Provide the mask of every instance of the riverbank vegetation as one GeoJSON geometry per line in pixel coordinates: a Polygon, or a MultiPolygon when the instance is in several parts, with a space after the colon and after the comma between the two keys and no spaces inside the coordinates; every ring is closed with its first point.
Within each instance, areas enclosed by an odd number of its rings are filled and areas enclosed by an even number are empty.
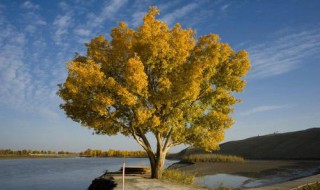
{"type": "Polygon", "coordinates": [[[187,185],[193,184],[195,177],[194,175],[181,171],[173,169],[167,169],[165,170],[164,170],[162,178],[164,180],[166,180],[183,184],[189,184],[187,185]]]}
{"type": "Polygon", "coordinates": [[[57,155],[61,155],[59,156],[66,155],[77,155],[79,154],[75,152],[63,151],[59,151],[41,150],[29,150],[25,149],[21,150],[1,149],[0,150],[0,156],[42,156],[49,155],[47,156],[57,155]]]}
{"type": "Polygon", "coordinates": [[[49,158],[56,157],[79,157],[77,156],[84,157],[140,157],[147,157],[146,152],[142,151],[129,151],[115,150],[111,149],[107,151],[97,150],[99,149],[91,150],[93,149],[88,149],[82,152],[59,151],[43,150],[28,150],[26,149],[22,150],[0,149],[0,159],[2,158],[6,159],[11,158],[30,158],[34,157],[38,158],[43,157],[51,157],[49,158]]]}
{"type": "Polygon", "coordinates": [[[85,157],[147,157],[147,156],[146,152],[142,151],[127,151],[115,150],[111,149],[107,151],[98,150],[94,150],[88,149],[86,151],[82,152],[79,153],[80,156],[85,157]]]}
{"type": "Polygon", "coordinates": [[[189,155],[182,157],[182,161],[185,162],[197,163],[198,162],[241,162],[239,163],[245,162],[245,159],[241,157],[237,156],[229,155],[209,154],[192,154],[194,155],[189,155]]]}

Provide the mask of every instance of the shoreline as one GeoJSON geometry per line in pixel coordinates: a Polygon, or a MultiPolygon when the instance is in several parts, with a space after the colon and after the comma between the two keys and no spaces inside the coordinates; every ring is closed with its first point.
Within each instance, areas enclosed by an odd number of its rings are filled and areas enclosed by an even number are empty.
{"type": "MultiPolygon", "coordinates": [[[[310,180],[314,176],[320,176],[320,161],[291,161],[282,161],[284,160],[276,161],[247,160],[246,162],[242,163],[198,163],[181,166],[176,168],[178,170],[196,175],[198,177],[210,176],[211,175],[225,174],[233,176],[245,177],[251,179],[255,181],[261,184],[256,186],[255,185],[256,189],[263,188],[268,186],[272,187],[279,184],[292,182],[306,178],[310,178],[310,180]]],[[[240,182],[241,187],[239,186],[238,188],[242,188],[249,189],[253,187],[248,186],[242,186],[240,182]]],[[[307,182],[301,184],[300,181],[299,186],[307,184],[307,182]]],[[[320,181],[320,178],[317,180],[320,181]]]]}
{"type": "MultiPolygon", "coordinates": [[[[149,174],[127,174],[125,177],[125,181],[124,185],[125,189],[132,190],[145,190],[149,189],[168,190],[166,189],[175,190],[208,190],[213,188],[207,187],[202,187],[196,184],[188,185],[181,184],[170,181],[165,180],[151,179],[149,174]]],[[[320,181],[320,174],[310,176],[301,178],[287,181],[263,186],[259,187],[249,187],[241,188],[240,189],[257,190],[273,190],[275,189],[280,190],[284,190],[293,189],[304,186],[308,184],[316,183],[320,181]]],[[[120,190],[123,188],[122,181],[122,176],[121,172],[109,172],[111,173],[106,173],[97,178],[92,181],[93,182],[88,189],[91,190],[98,190],[102,189],[106,190],[110,189],[111,190],[120,190]]],[[[240,188],[231,188],[232,189],[238,189],[240,188]]]]}
{"type": "MultiPolygon", "coordinates": [[[[151,189],[166,190],[170,189],[171,190],[206,190],[209,188],[205,188],[194,185],[196,184],[190,185],[186,185],[173,182],[165,180],[154,179],[150,178],[150,174],[126,174],[125,179],[124,187],[128,190],[146,190],[151,189]]],[[[122,174],[118,172],[109,172],[111,173],[106,173],[99,177],[93,180],[91,185],[89,186],[88,190],[121,190],[123,189],[122,178],[122,174]]]]}

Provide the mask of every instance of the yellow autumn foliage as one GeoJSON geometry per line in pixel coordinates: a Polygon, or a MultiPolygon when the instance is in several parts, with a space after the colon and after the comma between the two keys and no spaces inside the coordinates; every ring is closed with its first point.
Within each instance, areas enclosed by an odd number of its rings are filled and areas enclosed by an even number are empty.
{"type": "Polygon", "coordinates": [[[192,29],[185,29],[178,23],[170,29],[166,23],[156,19],[160,11],[155,7],[151,7],[148,13],[144,16],[142,25],[135,30],[130,28],[125,23],[120,22],[118,27],[113,28],[110,34],[111,38],[110,42],[102,35],[92,39],[90,43],[86,44],[87,54],[83,56],[78,56],[73,60],[67,63],[68,76],[65,82],[61,84],[58,94],[64,101],[61,107],[71,119],[93,129],[98,133],[112,135],[121,133],[127,136],[131,135],[151,155],[151,146],[145,134],[151,132],[157,139],[157,152],[164,153],[173,146],[184,143],[199,147],[208,150],[215,150],[223,139],[224,130],[232,126],[233,120],[230,115],[233,111],[233,105],[240,101],[233,94],[244,90],[245,84],[244,78],[250,66],[247,52],[243,50],[235,51],[226,43],[222,43],[218,35],[210,34],[196,38],[195,33],[192,29]]]}

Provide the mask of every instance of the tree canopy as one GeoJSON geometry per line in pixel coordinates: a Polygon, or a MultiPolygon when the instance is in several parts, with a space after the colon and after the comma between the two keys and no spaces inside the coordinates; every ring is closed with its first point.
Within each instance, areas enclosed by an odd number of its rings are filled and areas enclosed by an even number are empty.
{"type": "MultiPolygon", "coordinates": [[[[148,155],[152,166],[162,167],[164,158],[169,148],[183,143],[209,150],[215,150],[223,139],[224,130],[232,126],[233,120],[230,115],[233,111],[233,105],[240,101],[234,96],[234,92],[242,92],[246,84],[243,78],[250,68],[250,64],[247,51],[241,50],[236,52],[226,43],[222,42],[217,34],[210,34],[196,38],[195,32],[191,29],[183,29],[179,23],[170,28],[166,23],[154,18],[160,13],[156,7],[151,7],[143,19],[143,24],[135,29],[129,28],[124,22],[120,22],[118,27],[111,29],[111,40],[109,41],[102,35],[92,39],[90,43],[86,44],[87,54],[83,56],[76,56],[74,60],[67,63],[68,76],[66,80],[60,87],[58,94],[65,102],[60,106],[70,118],[84,126],[94,129],[97,134],[115,135],[120,133],[126,136],[132,136],[144,149],[148,155]],[[152,151],[152,146],[147,138],[146,133],[154,134],[157,141],[156,150],[152,151]]],[[[157,169],[153,169],[153,177],[161,178],[161,172],[157,174],[157,169]]]]}

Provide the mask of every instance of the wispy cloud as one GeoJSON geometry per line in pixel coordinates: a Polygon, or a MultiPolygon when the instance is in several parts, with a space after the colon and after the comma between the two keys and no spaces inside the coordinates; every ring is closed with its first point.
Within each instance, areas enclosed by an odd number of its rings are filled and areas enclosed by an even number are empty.
{"type": "Polygon", "coordinates": [[[258,113],[270,111],[282,109],[287,107],[289,106],[279,105],[263,105],[265,106],[261,106],[253,108],[244,112],[241,112],[239,115],[243,116],[247,116],[252,115],[258,113]]]}
{"type": "MultiPolygon", "coordinates": [[[[56,90],[56,85],[61,77],[55,75],[54,72],[64,73],[65,71],[59,68],[64,68],[63,61],[61,65],[53,64],[57,58],[53,56],[51,52],[46,51],[46,42],[41,34],[39,25],[35,24],[33,20],[25,19],[24,22],[27,26],[37,27],[37,30],[32,31],[36,36],[31,35],[25,30],[21,30],[14,25],[10,20],[0,13],[0,17],[4,18],[5,22],[0,22],[0,79],[1,83],[0,94],[0,107],[5,106],[17,112],[22,112],[30,114],[39,114],[44,117],[48,117],[56,114],[57,107],[59,101],[55,94],[56,90]],[[44,61],[48,58],[49,62],[44,61]]],[[[16,16],[26,18],[24,12],[16,16]]]]}
{"type": "Polygon", "coordinates": [[[23,14],[24,20],[26,22],[32,23],[31,24],[36,26],[37,25],[46,25],[47,23],[40,15],[33,11],[29,11],[31,12],[27,12],[26,14],[23,14]]]}
{"type": "Polygon", "coordinates": [[[230,3],[226,4],[225,4],[222,6],[220,8],[221,11],[224,12],[229,8],[230,4],[230,3]]]}
{"type": "Polygon", "coordinates": [[[78,28],[74,30],[74,33],[80,36],[89,36],[91,32],[90,30],[83,28],[78,28]]]}
{"type": "Polygon", "coordinates": [[[103,8],[99,15],[96,16],[92,22],[92,27],[95,27],[100,25],[105,21],[108,19],[114,19],[116,15],[116,14],[122,6],[124,6],[127,2],[127,0],[113,0],[111,1],[106,3],[103,8]]]}
{"type": "Polygon", "coordinates": [[[63,39],[64,35],[68,34],[71,27],[73,23],[72,20],[72,12],[66,12],[62,15],[58,15],[55,19],[53,23],[53,26],[54,24],[56,30],[55,31],[55,42],[60,45],[64,44],[63,41],[63,39]]]}
{"type": "Polygon", "coordinates": [[[40,31],[40,28],[46,26],[47,24],[46,20],[42,17],[36,9],[39,9],[40,6],[30,3],[30,4],[25,2],[23,5],[26,7],[30,7],[28,8],[24,8],[28,10],[26,11],[22,11],[21,15],[17,15],[17,16],[21,16],[24,18],[21,20],[24,24],[24,32],[29,34],[32,35],[37,35],[37,31],[40,31]]]}
{"type": "Polygon", "coordinates": [[[4,34],[0,36],[0,44],[2,44],[0,47],[0,78],[1,82],[0,95],[0,103],[16,105],[24,102],[26,93],[20,93],[25,91],[29,85],[31,81],[31,76],[28,74],[27,69],[24,65],[23,60],[25,53],[24,48],[26,39],[24,34],[14,31],[14,27],[10,25],[2,26],[1,33],[4,34]]]}
{"type": "Polygon", "coordinates": [[[176,9],[172,12],[165,15],[161,18],[161,20],[167,22],[168,25],[171,26],[176,22],[176,20],[183,17],[198,7],[198,4],[194,3],[190,3],[190,4],[184,6],[180,8],[176,9]]]}
{"type": "Polygon", "coordinates": [[[260,78],[283,74],[291,71],[295,69],[300,67],[304,63],[304,59],[310,56],[319,56],[320,48],[320,29],[314,29],[310,30],[292,33],[286,33],[286,34],[262,44],[257,45],[247,49],[251,55],[250,58],[252,62],[253,69],[250,73],[250,77],[256,78],[260,78]]]}
{"type": "Polygon", "coordinates": [[[81,38],[77,40],[83,42],[83,37],[86,37],[90,35],[90,33],[91,35],[93,30],[97,30],[105,27],[104,23],[108,20],[113,20],[117,18],[117,14],[120,10],[123,6],[124,7],[128,0],[114,0],[110,1],[106,1],[101,10],[97,14],[92,12],[87,13],[86,17],[87,21],[82,24],[76,26],[73,31],[77,35],[81,38]]]}
{"type": "Polygon", "coordinates": [[[29,1],[25,1],[22,5],[21,3],[21,8],[27,9],[36,10],[40,8],[40,6],[29,1]]]}

